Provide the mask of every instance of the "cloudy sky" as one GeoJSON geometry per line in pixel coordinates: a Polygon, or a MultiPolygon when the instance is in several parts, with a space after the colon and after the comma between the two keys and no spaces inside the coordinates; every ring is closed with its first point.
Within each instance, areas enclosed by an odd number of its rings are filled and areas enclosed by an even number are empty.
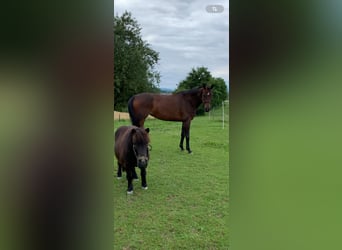
{"type": "Polygon", "coordinates": [[[159,52],[160,60],[157,69],[161,74],[161,78],[160,87],[175,89],[177,84],[186,78],[187,74],[194,68],[203,66],[208,68],[214,77],[222,77],[228,86],[229,72],[229,48],[228,44],[229,24],[229,0],[218,0],[214,2],[206,0],[174,0],[170,1],[154,0],[114,0],[114,14],[120,16],[125,10],[129,11],[142,27],[142,38],[148,42],[155,51],[159,52]],[[220,13],[210,13],[206,11],[206,7],[213,4],[223,6],[224,10],[220,13]]]}

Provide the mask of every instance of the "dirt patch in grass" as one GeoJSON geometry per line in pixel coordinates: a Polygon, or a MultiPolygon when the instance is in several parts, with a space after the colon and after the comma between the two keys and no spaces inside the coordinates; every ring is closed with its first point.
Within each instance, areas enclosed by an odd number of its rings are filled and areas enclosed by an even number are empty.
{"type": "MultiPolygon", "coordinates": [[[[118,120],[116,121],[123,120],[130,120],[130,118],[129,113],[125,112],[122,112],[114,111],[114,120],[118,120]]],[[[154,119],[154,117],[150,116],[148,116],[148,119],[154,119]]]]}

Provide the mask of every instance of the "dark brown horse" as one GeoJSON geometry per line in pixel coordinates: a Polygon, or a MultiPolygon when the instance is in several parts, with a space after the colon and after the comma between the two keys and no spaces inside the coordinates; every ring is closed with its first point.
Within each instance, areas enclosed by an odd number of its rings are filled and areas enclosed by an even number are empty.
{"type": "Polygon", "coordinates": [[[117,159],[118,165],[118,170],[117,175],[119,179],[122,175],[122,171],[126,171],[126,176],[128,183],[127,194],[133,194],[133,187],[132,180],[137,177],[135,170],[136,165],[140,168],[142,183],[142,188],[147,190],[146,173],[146,169],[148,164],[149,158],[149,142],[150,142],[148,134],[149,132],[149,128],[145,129],[134,126],[121,126],[116,130],[115,135],[115,154],[117,159]]]}
{"type": "Polygon", "coordinates": [[[184,150],[183,146],[184,136],[186,139],[186,150],[191,153],[189,142],[190,140],[190,124],[196,113],[196,110],[202,102],[207,113],[210,109],[210,105],[212,94],[212,90],[213,86],[209,87],[204,85],[201,87],[196,87],[190,90],[183,91],[172,95],[166,95],[147,93],[138,94],[131,97],[128,102],[128,108],[132,124],[139,127],[143,127],[145,119],[149,114],[159,119],[169,121],[178,121],[182,122],[182,126],[180,143],[179,145],[182,150],[184,150]]]}

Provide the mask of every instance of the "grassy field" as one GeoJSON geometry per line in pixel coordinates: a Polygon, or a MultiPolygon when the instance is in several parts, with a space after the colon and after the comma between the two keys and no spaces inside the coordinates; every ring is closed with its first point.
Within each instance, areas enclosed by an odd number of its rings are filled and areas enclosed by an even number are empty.
{"type": "MultiPolygon", "coordinates": [[[[229,202],[228,193],[228,181],[229,177],[228,160],[228,122],[222,129],[222,119],[219,115],[221,110],[213,111],[210,120],[208,116],[195,117],[191,125],[190,144],[193,154],[189,154],[185,151],[180,151],[179,145],[181,123],[161,121],[156,119],[146,121],[145,126],[150,128],[150,137],[153,148],[151,152],[147,173],[148,191],[140,188],[141,182],[134,181],[134,195],[126,195],[127,182],[124,177],[120,180],[116,179],[117,163],[114,159],[114,249],[153,249],[228,249],[228,206],[229,202]],[[216,111],[218,115],[214,116],[216,111]]],[[[115,121],[115,128],[124,125],[129,125],[130,121],[115,121]]]]}

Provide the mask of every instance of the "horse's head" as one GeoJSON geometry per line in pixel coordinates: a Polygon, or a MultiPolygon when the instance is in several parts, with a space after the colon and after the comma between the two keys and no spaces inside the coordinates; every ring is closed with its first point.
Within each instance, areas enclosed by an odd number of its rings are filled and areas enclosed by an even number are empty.
{"type": "Polygon", "coordinates": [[[203,85],[201,89],[200,96],[201,94],[201,99],[203,103],[205,112],[208,112],[210,109],[211,100],[212,96],[212,90],[214,86],[215,85],[213,85],[209,87],[204,84],[203,85]]]}
{"type": "Polygon", "coordinates": [[[149,132],[149,128],[145,129],[141,128],[136,128],[132,130],[132,136],[133,150],[135,155],[137,159],[137,166],[140,168],[146,168],[148,164],[149,158],[150,145],[149,144],[149,138],[148,134],[149,132]]]}

